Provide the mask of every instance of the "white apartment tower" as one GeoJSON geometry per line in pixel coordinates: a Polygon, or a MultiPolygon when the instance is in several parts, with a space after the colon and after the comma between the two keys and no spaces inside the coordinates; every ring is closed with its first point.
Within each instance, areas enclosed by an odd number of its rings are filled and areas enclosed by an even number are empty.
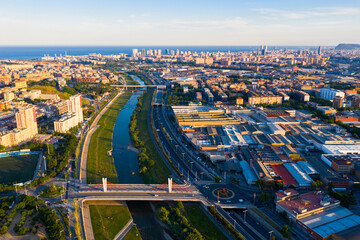
{"type": "Polygon", "coordinates": [[[29,135],[33,136],[37,134],[38,132],[38,130],[36,118],[36,112],[35,107],[30,107],[17,109],[15,114],[16,120],[17,128],[22,129],[27,129],[29,135]]]}
{"type": "Polygon", "coordinates": [[[132,56],[135,57],[138,55],[138,49],[132,49],[132,56]]]}
{"type": "Polygon", "coordinates": [[[327,100],[332,101],[335,96],[339,96],[340,97],[345,98],[345,93],[342,91],[334,89],[328,88],[323,88],[321,89],[320,90],[320,97],[327,100]]]}
{"type": "Polygon", "coordinates": [[[82,99],[81,95],[78,94],[78,95],[71,96],[68,102],[68,112],[71,113],[76,113],[77,117],[77,123],[79,123],[83,122],[83,114],[82,103],[82,99]]]}

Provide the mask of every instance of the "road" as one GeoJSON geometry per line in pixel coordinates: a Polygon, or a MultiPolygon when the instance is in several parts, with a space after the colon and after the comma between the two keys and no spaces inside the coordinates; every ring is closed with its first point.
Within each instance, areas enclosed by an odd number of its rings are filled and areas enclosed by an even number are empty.
{"type": "Polygon", "coordinates": [[[85,136],[80,150],[80,154],[78,164],[77,170],[78,168],[78,173],[79,181],[83,183],[86,183],[86,173],[87,159],[87,155],[91,137],[97,128],[97,124],[100,119],[102,116],[110,107],[123,93],[123,91],[119,91],[113,99],[108,102],[105,106],[97,115],[94,120],[85,133],[85,136]]]}

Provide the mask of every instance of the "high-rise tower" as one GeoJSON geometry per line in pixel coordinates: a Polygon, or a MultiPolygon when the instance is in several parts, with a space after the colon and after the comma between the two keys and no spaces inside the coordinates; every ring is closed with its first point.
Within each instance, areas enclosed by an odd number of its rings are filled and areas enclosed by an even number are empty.
{"type": "Polygon", "coordinates": [[[15,115],[16,120],[17,128],[22,129],[27,129],[30,135],[35,135],[39,132],[38,131],[36,116],[36,112],[35,107],[31,106],[31,107],[17,109],[15,115]]]}
{"type": "Polygon", "coordinates": [[[68,102],[68,111],[71,113],[76,113],[78,119],[78,123],[84,122],[83,121],[83,115],[82,102],[82,98],[80,94],[73,96],[71,96],[68,102]]]}

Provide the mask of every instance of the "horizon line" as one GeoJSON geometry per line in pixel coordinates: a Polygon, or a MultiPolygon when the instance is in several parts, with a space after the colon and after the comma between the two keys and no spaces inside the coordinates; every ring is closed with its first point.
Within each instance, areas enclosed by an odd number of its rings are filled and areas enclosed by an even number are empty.
{"type": "MultiPolygon", "coordinates": [[[[278,46],[285,47],[313,47],[317,46],[330,47],[334,47],[338,45],[335,45],[281,45],[283,44],[275,45],[260,44],[254,45],[80,45],[74,44],[76,45],[0,45],[0,47],[144,47],[142,46],[151,47],[174,47],[172,46],[181,47],[248,47],[267,46],[274,47],[278,46]]],[[[358,44],[356,43],[338,43],[341,44],[358,44]]]]}

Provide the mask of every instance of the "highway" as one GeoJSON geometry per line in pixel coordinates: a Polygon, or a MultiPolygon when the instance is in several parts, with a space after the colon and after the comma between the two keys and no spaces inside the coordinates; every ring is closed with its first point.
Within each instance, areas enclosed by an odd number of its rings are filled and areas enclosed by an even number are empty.
{"type": "MultiPolygon", "coordinates": [[[[173,126],[171,126],[165,112],[166,110],[166,106],[157,107],[155,106],[153,107],[154,117],[154,121],[156,128],[160,130],[163,134],[162,142],[167,141],[168,143],[168,147],[167,150],[172,152],[171,156],[172,160],[176,155],[180,162],[180,166],[182,170],[186,170],[189,176],[191,181],[197,180],[212,181],[213,179],[209,173],[209,170],[206,169],[199,164],[197,159],[198,155],[193,154],[191,149],[186,143],[184,144],[179,133],[175,132],[173,126]],[[167,136],[163,132],[163,127],[171,139],[171,143],[167,136]],[[172,149],[172,151],[170,151],[168,148],[172,149]],[[181,153],[182,157],[179,156],[181,153]]],[[[186,171],[184,176],[187,177],[186,171]]],[[[178,159],[176,164],[178,163],[178,159]]]]}
{"type": "Polygon", "coordinates": [[[185,163],[178,154],[169,140],[165,135],[163,129],[164,125],[160,123],[163,122],[163,117],[161,113],[161,107],[155,106],[153,108],[153,117],[155,129],[158,135],[161,147],[163,148],[165,153],[167,154],[178,169],[185,177],[185,178],[190,180],[191,181],[195,180],[195,175],[194,173],[190,171],[190,166],[185,163]]]}

